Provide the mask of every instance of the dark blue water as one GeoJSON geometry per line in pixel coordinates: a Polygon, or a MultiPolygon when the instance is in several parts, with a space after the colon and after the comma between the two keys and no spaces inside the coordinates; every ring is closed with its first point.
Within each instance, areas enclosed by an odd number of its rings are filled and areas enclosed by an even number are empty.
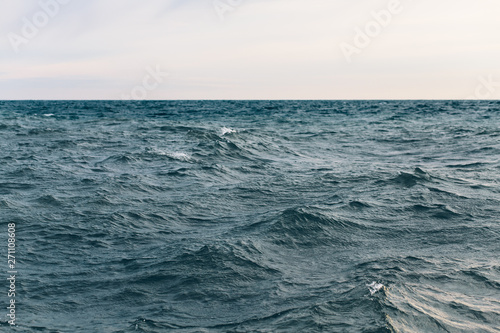
{"type": "MultiPolygon", "coordinates": [[[[305,101],[47,102],[0,102],[0,190],[2,274],[7,277],[7,223],[16,223],[17,251],[17,328],[19,332],[463,332],[500,332],[500,102],[450,101],[305,101]],[[381,284],[371,291],[368,284],[381,284]]],[[[1,295],[1,331],[11,330],[6,320],[8,282],[4,279],[1,295]]]]}

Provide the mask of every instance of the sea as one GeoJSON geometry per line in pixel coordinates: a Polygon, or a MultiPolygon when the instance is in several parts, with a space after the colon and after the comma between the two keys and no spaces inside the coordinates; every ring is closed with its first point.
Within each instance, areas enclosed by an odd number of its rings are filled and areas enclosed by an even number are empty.
{"type": "Polygon", "coordinates": [[[0,101],[0,295],[0,332],[94,332],[98,333],[153,332],[203,333],[242,332],[500,332],[500,101],[424,101],[0,101]],[[15,245],[15,265],[8,267],[8,248],[15,245]],[[15,320],[9,317],[11,300],[15,301],[15,320]],[[14,274],[15,296],[9,295],[14,274]]]}

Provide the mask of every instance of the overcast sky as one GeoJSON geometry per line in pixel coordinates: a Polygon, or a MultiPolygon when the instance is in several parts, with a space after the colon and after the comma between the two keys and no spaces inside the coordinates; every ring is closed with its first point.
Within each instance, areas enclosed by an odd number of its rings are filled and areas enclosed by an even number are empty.
{"type": "Polygon", "coordinates": [[[500,0],[215,0],[7,0],[0,0],[0,99],[111,99],[134,98],[159,99],[431,99],[500,98],[500,0]]]}

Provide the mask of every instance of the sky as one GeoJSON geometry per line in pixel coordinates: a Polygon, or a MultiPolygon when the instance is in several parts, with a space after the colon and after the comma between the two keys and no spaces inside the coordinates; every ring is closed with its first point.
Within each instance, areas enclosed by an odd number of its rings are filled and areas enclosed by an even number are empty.
{"type": "Polygon", "coordinates": [[[175,100],[180,99],[500,99],[500,1],[494,0],[135,0],[0,0],[0,99],[106,99],[110,100],[133,99],[175,100]]]}

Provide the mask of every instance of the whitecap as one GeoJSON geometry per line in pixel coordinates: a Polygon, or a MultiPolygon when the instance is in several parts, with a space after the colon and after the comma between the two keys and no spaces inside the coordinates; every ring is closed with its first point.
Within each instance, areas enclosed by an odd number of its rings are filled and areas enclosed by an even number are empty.
{"type": "Polygon", "coordinates": [[[384,285],[380,283],[374,281],[370,284],[366,286],[369,288],[370,293],[372,296],[383,288],[384,288],[384,285]]]}
{"type": "Polygon", "coordinates": [[[191,159],[190,155],[186,153],[180,152],[172,152],[170,153],[166,153],[165,155],[174,159],[176,159],[182,161],[187,161],[191,159]]]}
{"type": "Polygon", "coordinates": [[[230,128],[224,127],[222,127],[221,132],[222,132],[222,136],[224,136],[226,134],[234,133],[237,131],[235,130],[230,128]]]}
{"type": "Polygon", "coordinates": [[[45,114],[42,116],[48,117],[55,116],[55,114],[51,113],[47,114],[45,114]]]}
{"type": "Polygon", "coordinates": [[[189,154],[182,152],[172,152],[160,149],[154,148],[150,148],[152,149],[147,149],[147,153],[162,156],[166,156],[172,159],[175,159],[181,161],[188,161],[192,158],[189,154]]]}

